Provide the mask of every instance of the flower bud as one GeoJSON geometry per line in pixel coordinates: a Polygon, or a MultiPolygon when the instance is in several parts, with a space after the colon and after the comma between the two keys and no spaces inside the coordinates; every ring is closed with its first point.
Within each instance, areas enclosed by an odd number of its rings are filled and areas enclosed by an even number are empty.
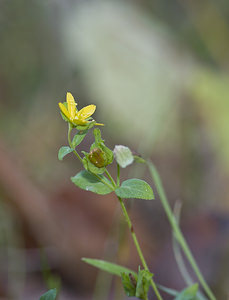
{"type": "Polygon", "coordinates": [[[98,168],[101,168],[105,166],[106,164],[106,154],[99,148],[95,148],[90,151],[92,152],[90,152],[88,157],[91,163],[98,168]]]}

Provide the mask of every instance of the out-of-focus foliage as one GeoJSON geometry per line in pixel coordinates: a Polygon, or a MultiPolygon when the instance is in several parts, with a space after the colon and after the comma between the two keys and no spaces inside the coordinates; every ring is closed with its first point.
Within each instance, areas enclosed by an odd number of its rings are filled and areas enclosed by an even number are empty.
{"type": "Polygon", "coordinates": [[[7,278],[8,286],[4,287],[6,295],[10,298],[20,297],[22,295],[25,283],[25,273],[26,269],[25,264],[25,254],[22,250],[24,243],[23,239],[21,235],[21,224],[19,219],[13,212],[10,206],[0,199],[0,255],[0,261],[1,267],[0,274],[0,278],[7,278]]]}
{"type": "MultiPolygon", "coordinates": [[[[59,111],[57,105],[58,99],[60,102],[62,96],[64,97],[69,78],[69,71],[65,62],[65,58],[61,42],[60,29],[60,8],[55,2],[49,1],[44,2],[36,1],[15,0],[13,1],[1,1],[0,6],[0,122],[0,134],[11,146],[11,150],[15,153],[32,177],[38,179],[43,185],[44,181],[44,176],[51,178],[51,170],[56,166],[56,157],[49,154],[57,147],[60,129],[59,111]]],[[[53,173],[57,175],[58,171],[53,173]]]]}
{"type": "Polygon", "coordinates": [[[229,141],[228,137],[229,129],[229,74],[225,73],[215,72],[208,70],[204,70],[197,73],[191,91],[193,97],[198,105],[200,113],[203,117],[209,138],[214,148],[221,163],[221,167],[226,171],[229,172],[229,141]]]}

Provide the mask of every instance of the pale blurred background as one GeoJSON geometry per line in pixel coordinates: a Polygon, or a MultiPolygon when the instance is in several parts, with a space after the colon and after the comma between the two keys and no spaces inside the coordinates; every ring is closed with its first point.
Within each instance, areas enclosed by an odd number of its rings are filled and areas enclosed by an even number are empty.
{"type": "MultiPolygon", "coordinates": [[[[99,196],[80,190],[72,184],[69,178],[77,173],[81,167],[72,155],[59,162],[57,156],[59,147],[66,144],[67,125],[59,116],[58,101],[64,102],[67,90],[73,94],[80,108],[91,103],[98,105],[94,118],[105,125],[102,136],[113,150],[115,144],[124,144],[146,157],[150,157],[158,167],[172,206],[178,201],[182,203],[181,226],[205,276],[219,300],[228,298],[229,287],[229,133],[229,2],[225,0],[214,1],[208,0],[155,0],[104,1],[80,0],[0,0],[0,266],[0,299],[36,299],[50,287],[60,287],[60,300],[83,299],[126,299],[119,282],[81,262],[80,257],[104,258],[137,269],[139,261],[124,225],[119,219],[120,212],[114,195],[99,196]]],[[[155,202],[135,200],[130,212],[148,262],[157,282],[178,290],[184,288],[185,284],[176,265],[173,253],[170,228],[157,196],[155,202]]],[[[134,175],[152,182],[146,170],[128,167],[121,178],[134,175]]],[[[90,135],[80,148],[87,151],[92,140],[90,135]]],[[[110,171],[115,175],[115,168],[110,171]]]]}

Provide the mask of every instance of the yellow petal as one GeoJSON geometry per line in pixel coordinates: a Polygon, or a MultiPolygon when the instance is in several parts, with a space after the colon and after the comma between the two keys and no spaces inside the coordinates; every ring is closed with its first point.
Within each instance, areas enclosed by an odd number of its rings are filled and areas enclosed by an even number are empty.
{"type": "Polygon", "coordinates": [[[76,104],[74,98],[70,92],[67,92],[66,98],[68,107],[68,111],[70,115],[70,119],[73,120],[76,114],[76,104]]]}
{"type": "Polygon", "coordinates": [[[70,115],[67,109],[64,104],[60,103],[59,102],[59,106],[61,111],[64,115],[66,118],[70,120],[70,115]]]}
{"type": "Polygon", "coordinates": [[[81,126],[86,125],[90,122],[85,120],[79,119],[74,119],[73,123],[76,125],[83,125],[81,126]]]}
{"type": "Polygon", "coordinates": [[[89,105],[83,108],[78,112],[76,114],[76,118],[79,119],[83,120],[88,118],[89,117],[95,112],[96,108],[96,106],[94,105],[89,105]]]}
{"type": "Polygon", "coordinates": [[[100,123],[95,123],[95,125],[100,126],[104,126],[104,124],[100,123]]]}

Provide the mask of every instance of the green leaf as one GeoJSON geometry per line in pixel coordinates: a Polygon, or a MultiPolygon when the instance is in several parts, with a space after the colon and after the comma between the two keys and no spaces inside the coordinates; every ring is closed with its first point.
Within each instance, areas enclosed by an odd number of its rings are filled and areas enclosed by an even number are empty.
{"type": "Polygon", "coordinates": [[[92,174],[85,170],[78,173],[78,174],[73,177],[71,177],[72,182],[77,186],[82,189],[88,191],[94,192],[94,193],[103,195],[111,193],[113,190],[113,189],[108,179],[104,176],[100,175],[99,177],[110,186],[110,187],[101,182],[96,176],[92,174]]]}
{"type": "Polygon", "coordinates": [[[95,128],[93,132],[95,138],[95,142],[96,146],[99,146],[99,144],[104,142],[101,137],[101,133],[100,129],[96,128],[95,128]]]}
{"type": "Polygon", "coordinates": [[[154,199],[154,196],[152,188],[144,181],[139,179],[130,179],[125,181],[124,181],[119,188],[116,189],[115,192],[118,197],[125,198],[137,198],[141,199],[150,200],[154,199]]]}
{"type": "Polygon", "coordinates": [[[121,273],[122,284],[124,288],[125,293],[128,297],[132,297],[135,296],[136,292],[137,279],[137,275],[135,276],[134,276],[130,273],[121,273]]]}
{"type": "Polygon", "coordinates": [[[57,295],[57,291],[56,289],[52,289],[50,290],[44,294],[40,297],[40,300],[55,300],[57,295]]]}
{"type": "Polygon", "coordinates": [[[58,154],[58,158],[59,160],[63,160],[63,159],[65,156],[73,151],[73,149],[68,146],[62,146],[59,150],[58,154]]]}
{"type": "Polygon", "coordinates": [[[151,273],[147,270],[140,270],[140,268],[139,268],[137,284],[136,288],[136,292],[135,296],[139,298],[140,299],[147,300],[148,298],[148,293],[151,282],[150,282],[152,278],[153,274],[151,273]]]}
{"type": "Polygon", "coordinates": [[[95,141],[91,146],[90,151],[91,151],[95,148],[100,148],[105,154],[106,158],[105,167],[113,162],[114,155],[112,150],[110,150],[106,145],[105,147],[104,141],[101,137],[101,133],[100,129],[96,128],[93,132],[94,133],[95,141]]]}
{"type": "Polygon", "coordinates": [[[141,163],[146,163],[146,160],[141,157],[137,155],[132,156],[134,157],[134,162],[141,163]]]}
{"type": "Polygon", "coordinates": [[[86,135],[88,132],[88,130],[82,130],[84,131],[80,131],[73,137],[72,144],[73,148],[77,147],[83,140],[86,135]]]}
{"type": "Polygon", "coordinates": [[[114,155],[117,162],[123,169],[134,162],[134,157],[131,151],[128,147],[121,145],[116,145],[114,149],[114,155]]]}
{"type": "Polygon", "coordinates": [[[75,128],[79,131],[83,131],[88,130],[94,126],[95,126],[96,122],[96,121],[93,120],[88,123],[89,124],[83,125],[74,125],[75,128]]]}
{"type": "Polygon", "coordinates": [[[134,274],[133,275],[135,278],[137,275],[135,272],[125,267],[112,263],[108,262],[103,260],[86,258],[82,258],[82,262],[83,261],[87,263],[111,274],[116,275],[121,277],[122,273],[134,274]]]}
{"type": "Polygon", "coordinates": [[[104,143],[101,143],[100,146],[101,150],[105,152],[106,156],[106,165],[108,165],[112,163],[113,161],[114,155],[112,150],[110,150],[107,146],[106,147],[104,143]]]}
{"type": "Polygon", "coordinates": [[[196,300],[198,299],[196,295],[198,291],[198,285],[196,282],[194,285],[190,286],[182,291],[176,296],[175,300],[196,300]]]}

